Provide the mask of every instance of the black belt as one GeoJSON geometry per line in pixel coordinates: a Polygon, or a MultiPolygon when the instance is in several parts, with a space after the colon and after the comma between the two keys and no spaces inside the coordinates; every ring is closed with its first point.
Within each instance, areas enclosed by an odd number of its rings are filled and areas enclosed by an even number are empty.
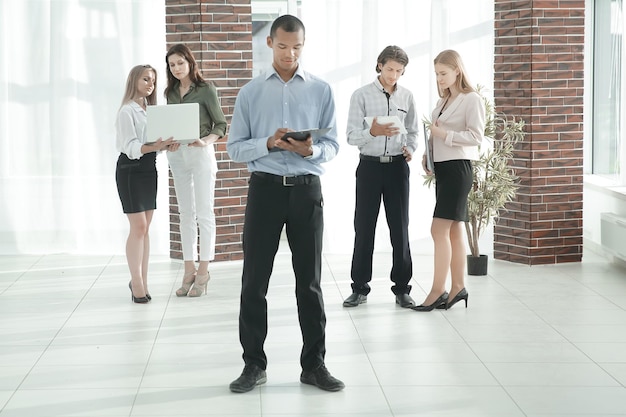
{"type": "Polygon", "coordinates": [[[282,176],[258,171],[254,171],[251,175],[263,180],[263,181],[280,184],[284,186],[305,185],[311,184],[320,179],[317,175],[310,174],[295,176],[282,176]]]}
{"type": "Polygon", "coordinates": [[[360,159],[362,160],[379,162],[380,163],[390,163],[401,159],[405,159],[403,155],[385,156],[372,156],[360,154],[360,159]]]}

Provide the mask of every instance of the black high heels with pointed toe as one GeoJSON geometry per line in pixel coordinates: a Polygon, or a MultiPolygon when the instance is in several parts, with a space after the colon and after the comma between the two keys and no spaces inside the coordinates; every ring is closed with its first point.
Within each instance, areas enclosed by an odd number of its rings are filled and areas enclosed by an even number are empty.
{"type": "Polygon", "coordinates": [[[450,301],[446,303],[446,310],[450,308],[455,304],[460,301],[463,300],[465,301],[465,306],[467,309],[468,299],[468,294],[467,290],[464,288],[458,292],[450,301]]]}
{"type": "Polygon", "coordinates": [[[131,298],[132,302],[141,304],[148,303],[151,299],[151,297],[147,294],[143,297],[135,297],[133,293],[132,292],[132,286],[130,281],[129,283],[129,288],[131,291],[131,298]]]}
{"type": "Polygon", "coordinates": [[[430,305],[421,305],[410,307],[412,310],[417,311],[428,312],[440,307],[441,306],[445,306],[447,302],[448,298],[448,294],[449,293],[445,292],[440,296],[430,305]]]}

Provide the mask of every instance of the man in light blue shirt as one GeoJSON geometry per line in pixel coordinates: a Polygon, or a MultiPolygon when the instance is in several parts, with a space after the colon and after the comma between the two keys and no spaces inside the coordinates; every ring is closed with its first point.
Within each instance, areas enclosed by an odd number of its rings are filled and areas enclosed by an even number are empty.
{"type": "Polygon", "coordinates": [[[338,391],[344,388],[343,382],[331,376],[324,364],[326,319],[320,283],[323,227],[323,199],[319,177],[324,171],[321,164],[332,159],[337,153],[339,146],[336,136],[334,97],[331,88],[326,82],[303,70],[297,61],[304,45],[305,29],[301,21],[294,16],[284,15],[273,22],[267,44],[273,51],[273,65],[267,74],[258,76],[242,88],[237,96],[226,149],[234,162],[246,162],[251,173],[244,224],[243,241],[244,260],[240,303],[239,332],[245,366],[241,376],[230,384],[230,391],[238,393],[247,392],[266,381],[267,358],[263,347],[267,332],[267,308],[266,295],[282,230],[286,223],[286,233],[292,253],[292,263],[296,281],[296,294],[303,345],[300,358],[302,370],[300,381],[328,391],[338,391]],[[323,134],[298,138],[294,130],[330,129],[323,134]]]}

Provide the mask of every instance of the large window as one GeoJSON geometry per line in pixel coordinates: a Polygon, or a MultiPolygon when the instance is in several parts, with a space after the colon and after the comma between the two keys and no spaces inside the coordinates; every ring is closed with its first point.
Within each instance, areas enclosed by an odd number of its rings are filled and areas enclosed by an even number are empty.
{"type": "Polygon", "coordinates": [[[596,0],[594,4],[593,57],[593,121],[592,172],[623,184],[626,177],[626,169],[622,166],[625,160],[626,144],[623,138],[624,133],[623,82],[623,32],[624,28],[623,13],[623,0],[596,0]]]}
{"type": "Polygon", "coordinates": [[[269,33],[272,22],[278,17],[284,14],[290,14],[298,16],[298,5],[301,0],[252,0],[251,4],[252,8],[253,40],[253,77],[266,70],[272,62],[272,53],[271,49],[267,47],[266,40],[269,33]]]}

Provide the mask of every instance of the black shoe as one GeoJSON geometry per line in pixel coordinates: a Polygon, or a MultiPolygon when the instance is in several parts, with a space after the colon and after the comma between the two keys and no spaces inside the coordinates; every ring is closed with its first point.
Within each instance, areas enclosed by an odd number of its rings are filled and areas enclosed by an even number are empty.
{"type": "Polygon", "coordinates": [[[150,301],[151,301],[151,297],[147,294],[143,297],[135,297],[133,293],[132,292],[132,286],[130,281],[129,283],[129,288],[131,292],[131,299],[134,303],[138,303],[142,304],[147,303],[150,301]]]}
{"type": "Polygon", "coordinates": [[[343,305],[345,307],[355,307],[359,305],[359,304],[366,303],[367,301],[367,295],[363,295],[358,293],[352,293],[351,295],[344,300],[343,305]]]}
{"type": "Polygon", "coordinates": [[[303,371],[300,377],[300,381],[305,384],[313,385],[323,390],[333,392],[339,391],[345,388],[345,384],[341,381],[333,377],[323,364],[320,367],[313,371],[303,371]]]}
{"type": "Polygon", "coordinates": [[[229,387],[231,392],[238,393],[243,393],[251,391],[255,386],[263,384],[267,381],[266,375],[266,371],[262,369],[258,366],[254,364],[245,365],[245,366],[239,378],[232,382],[229,387]]]}
{"type": "Polygon", "coordinates": [[[431,305],[422,305],[410,307],[414,310],[417,311],[422,311],[426,312],[431,311],[436,308],[438,308],[441,306],[445,306],[447,302],[448,298],[448,293],[444,292],[441,296],[436,299],[431,305]]]}
{"type": "Polygon", "coordinates": [[[131,299],[134,303],[138,303],[143,304],[148,303],[150,300],[146,297],[135,297],[135,296],[131,294],[131,299]]]}
{"type": "Polygon", "coordinates": [[[403,308],[408,308],[416,305],[414,301],[409,295],[410,294],[396,294],[396,304],[398,304],[403,308]]]}
{"type": "Polygon", "coordinates": [[[460,291],[450,301],[446,303],[446,310],[450,308],[455,304],[460,301],[463,300],[465,301],[465,306],[467,309],[468,299],[468,294],[467,290],[464,288],[460,291]]]}

